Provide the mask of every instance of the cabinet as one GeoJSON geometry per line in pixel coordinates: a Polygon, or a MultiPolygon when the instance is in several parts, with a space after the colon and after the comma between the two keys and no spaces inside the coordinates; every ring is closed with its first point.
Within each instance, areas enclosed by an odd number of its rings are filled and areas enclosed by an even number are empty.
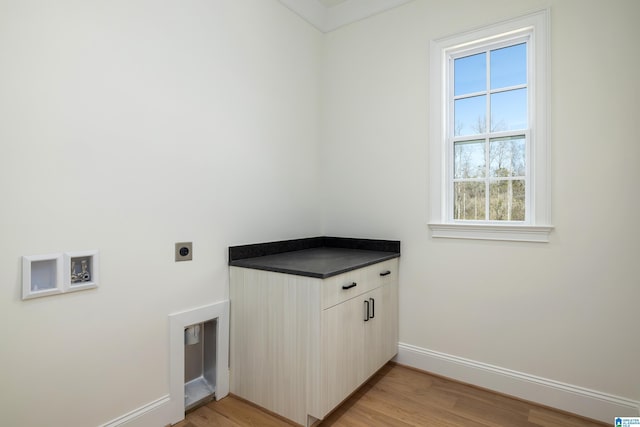
{"type": "Polygon", "coordinates": [[[397,300],[393,284],[388,284],[322,311],[321,318],[322,343],[321,372],[326,376],[320,380],[324,394],[319,406],[314,412],[323,417],[354,391],[360,385],[397,353],[397,300]]]}
{"type": "Polygon", "coordinates": [[[323,418],[396,354],[398,338],[398,259],[395,258],[325,279],[320,279],[231,266],[230,296],[231,300],[230,387],[232,393],[302,425],[308,425],[314,420],[323,418]]]}

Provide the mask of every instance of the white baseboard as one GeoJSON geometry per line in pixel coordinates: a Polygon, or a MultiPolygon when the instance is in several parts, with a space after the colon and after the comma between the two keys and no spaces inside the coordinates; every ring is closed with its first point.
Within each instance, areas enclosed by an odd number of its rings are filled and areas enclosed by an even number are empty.
{"type": "Polygon", "coordinates": [[[170,403],[170,396],[166,395],[158,399],[132,411],[106,423],[99,427],[118,427],[126,425],[128,427],[163,426],[168,424],[170,403]]]}
{"type": "Polygon", "coordinates": [[[620,416],[636,417],[640,415],[640,402],[625,398],[593,390],[499,367],[406,344],[399,342],[399,352],[395,359],[397,363],[509,395],[611,424],[614,418],[620,416]]]}

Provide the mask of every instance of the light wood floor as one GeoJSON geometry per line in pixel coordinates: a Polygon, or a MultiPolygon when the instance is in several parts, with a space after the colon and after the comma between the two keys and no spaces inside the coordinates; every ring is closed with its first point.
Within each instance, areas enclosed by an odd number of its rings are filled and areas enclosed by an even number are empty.
{"type": "MultiPolygon", "coordinates": [[[[381,369],[376,375],[322,422],[318,427],[341,426],[359,427],[418,426],[451,427],[455,426],[528,427],[534,426],[555,427],[598,427],[610,425],[589,420],[525,402],[390,363],[381,369]]],[[[238,398],[231,396],[216,402],[212,402],[189,413],[184,421],[178,423],[176,427],[250,426],[289,427],[293,425],[238,398]]]]}

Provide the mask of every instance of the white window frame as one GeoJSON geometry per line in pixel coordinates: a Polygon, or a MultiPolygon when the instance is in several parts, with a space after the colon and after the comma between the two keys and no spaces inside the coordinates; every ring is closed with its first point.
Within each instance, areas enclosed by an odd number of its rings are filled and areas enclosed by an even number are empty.
{"type": "Polygon", "coordinates": [[[550,68],[549,29],[549,9],[449,37],[431,41],[430,46],[430,130],[429,165],[430,215],[429,226],[433,238],[451,238],[548,242],[553,227],[551,223],[551,207],[549,143],[549,72],[550,68]],[[528,50],[528,70],[529,120],[527,158],[527,184],[526,219],[521,222],[481,221],[454,221],[452,213],[452,152],[449,142],[449,85],[452,81],[449,62],[452,54],[468,49],[471,53],[474,48],[491,43],[518,39],[527,36],[528,50]]]}

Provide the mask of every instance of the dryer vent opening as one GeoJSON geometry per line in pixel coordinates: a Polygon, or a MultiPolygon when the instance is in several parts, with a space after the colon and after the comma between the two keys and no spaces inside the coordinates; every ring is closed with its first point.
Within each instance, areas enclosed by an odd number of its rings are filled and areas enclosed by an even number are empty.
{"type": "Polygon", "coordinates": [[[217,319],[212,319],[201,323],[187,326],[184,330],[184,388],[184,407],[186,411],[196,408],[214,399],[216,388],[216,345],[217,319]]]}

